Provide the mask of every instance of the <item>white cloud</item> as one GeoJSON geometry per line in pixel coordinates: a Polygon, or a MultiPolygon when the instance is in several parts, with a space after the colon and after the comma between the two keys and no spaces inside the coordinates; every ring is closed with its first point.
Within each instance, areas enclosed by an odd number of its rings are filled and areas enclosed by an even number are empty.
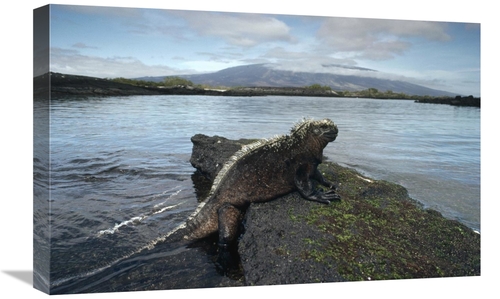
{"type": "Polygon", "coordinates": [[[232,45],[243,47],[252,47],[264,42],[274,42],[278,41],[287,42],[295,42],[294,38],[290,34],[290,28],[283,22],[270,16],[253,14],[238,14],[207,12],[177,12],[183,16],[191,28],[203,36],[210,36],[221,37],[232,45]]]}
{"type": "MultiPolygon", "coordinates": [[[[272,63],[272,67],[275,69],[299,72],[328,73],[338,73],[339,69],[336,69],[332,67],[324,67],[330,65],[340,65],[353,66],[357,63],[351,59],[340,59],[312,51],[296,51],[288,50],[282,47],[276,47],[271,49],[259,57],[261,60],[272,63]]],[[[346,71],[350,72],[353,70],[348,70],[343,68],[339,71],[346,71]]]]}
{"type": "Polygon", "coordinates": [[[393,58],[397,55],[400,55],[411,48],[412,44],[407,40],[410,38],[421,38],[429,40],[443,42],[452,39],[446,32],[446,23],[419,21],[383,20],[371,19],[349,18],[327,18],[317,32],[317,37],[332,53],[341,52],[349,52],[352,57],[373,60],[385,60],[393,58]]]}
{"type": "Polygon", "coordinates": [[[86,45],[85,43],[79,42],[72,45],[73,48],[84,49],[98,49],[98,47],[90,46],[86,45]]]}
{"type": "Polygon", "coordinates": [[[135,58],[131,57],[121,57],[119,56],[104,58],[96,56],[81,55],[78,51],[58,48],[51,48],[50,71],[70,74],[90,76],[102,78],[110,78],[121,77],[130,78],[144,76],[158,76],[195,73],[197,71],[191,70],[181,70],[172,68],[162,65],[147,65],[135,58]]]}

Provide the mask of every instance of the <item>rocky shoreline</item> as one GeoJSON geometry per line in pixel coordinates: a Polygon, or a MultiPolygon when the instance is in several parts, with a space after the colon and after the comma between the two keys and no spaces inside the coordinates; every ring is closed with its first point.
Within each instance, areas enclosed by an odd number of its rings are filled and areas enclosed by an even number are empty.
{"type": "Polygon", "coordinates": [[[68,96],[119,96],[142,95],[199,95],[222,96],[263,96],[272,95],[295,96],[336,96],[336,93],[328,90],[317,90],[305,88],[291,87],[249,87],[226,90],[205,89],[189,86],[162,87],[148,86],[138,86],[116,82],[110,80],[84,76],[69,75],[57,73],[50,73],[34,78],[34,91],[35,97],[47,93],[49,89],[48,77],[50,77],[50,90],[51,96],[56,98],[68,96]]]}
{"type": "MultiPolygon", "coordinates": [[[[436,277],[480,276],[480,235],[457,221],[447,219],[434,210],[423,209],[420,204],[409,197],[406,189],[400,185],[364,177],[355,171],[332,162],[325,162],[319,166],[325,176],[339,185],[340,202],[324,205],[304,200],[296,192],[270,202],[250,205],[245,215],[244,232],[240,238],[238,248],[245,285],[264,285],[372,280],[402,279],[436,277]]],[[[213,179],[225,160],[235,151],[253,140],[230,140],[217,136],[194,135],[192,139],[193,145],[191,163],[209,183],[213,179]]],[[[208,188],[204,186],[197,186],[198,190],[208,188]]]]}
{"type": "Polygon", "coordinates": [[[43,95],[49,92],[49,82],[48,78],[50,77],[50,89],[51,97],[58,98],[68,96],[122,96],[145,95],[218,95],[220,92],[185,87],[181,86],[169,88],[162,88],[142,86],[137,86],[115,82],[111,80],[97,78],[84,76],[68,75],[57,73],[50,73],[50,75],[47,74],[34,78],[34,89],[35,97],[39,95],[43,95]]]}
{"type": "Polygon", "coordinates": [[[455,106],[461,106],[480,107],[480,98],[476,98],[472,96],[465,97],[457,96],[454,98],[442,98],[422,99],[414,101],[417,103],[440,104],[443,104],[455,106]]]}
{"type": "MultiPolygon", "coordinates": [[[[338,97],[342,96],[334,91],[327,89],[318,89],[303,87],[242,87],[225,90],[209,89],[181,85],[172,87],[140,86],[116,82],[112,80],[98,78],[85,76],[71,75],[56,73],[51,72],[34,78],[34,94],[35,98],[42,98],[47,97],[49,91],[52,98],[63,98],[67,96],[103,96],[101,97],[114,96],[153,95],[194,95],[217,96],[235,96],[240,97],[263,96],[297,96],[320,97],[338,97]]],[[[454,98],[426,98],[414,100],[419,103],[445,104],[457,106],[467,106],[480,107],[480,98],[465,97],[458,96],[454,98]]],[[[385,97],[373,97],[379,99],[389,99],[385,97]]]]}

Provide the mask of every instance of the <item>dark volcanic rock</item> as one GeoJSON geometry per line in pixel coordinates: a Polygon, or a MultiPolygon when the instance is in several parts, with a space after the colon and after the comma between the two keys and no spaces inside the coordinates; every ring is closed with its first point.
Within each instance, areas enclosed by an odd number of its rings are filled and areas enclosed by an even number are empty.
{"type": "Polygon", "coordinates": [[[209,179],[213,180],[227,159],[244,145],[252,142],[254,140],[245,139],[241,139],[237,141],[227,139],[223,137],[217,136],[210,137],[202,134],[197,134],[191,138],[193,144],[193,148],[190,163],[199,171],[209,179]]]}
{"type": "Polygon", "coordinates": [[[145,88],[116,82],[109,80],[85,76],[68,75],[57,73],[50,73],[50,88],[52,96],[75,95],[87,96],[89,95],[106,96],[129,95],[154,94],[156,93],[150,91],[145,88]]]}
{"type": "Polygon", "coordinates": [[[116,82],[111,80],[93,77],[63,74],[51,72],[34,78],[34,92],[35,96],[42,94],[49,89],[52,97],[79,96],[120,96],[143,95],[222,95],[221,92],[196,88],[189,86],[179,86],[164,88],[145,86],[138,86],[116,82]]]}
{"type": "MultiPolygon", "coordinates": [[[[320,165],[319,169],[328,178],[339,185],[338,193],[343,200],[327,205],[306,201],[296,192],[269,202],[249,205],[244,220],[244,231],[239,240],[238,249],[246,285],[263,285],[299,283],[434,277],[469,276],[480,276],[480,235],[457,221],[444,218],[439,212],[426,209],[409,197],[406,188],[393,183],[365,178],[357,172],[334,163],[327,162],[320,165]]],[[[251,140],[232,141],[218,136],[210,137],[196,134],[192,139],[194,144],[191,162],[199,171],[212,179],[232,153],[251,140]]]]}
{"type": "Polygon", "coordinates": [[[298,193],[298,191],[265,204],[252,204],[245,215],[245,232],[240,239],[238,248],[244,273],[245,280],[247,285],[265,285],[344,281],[345,279],[338,273],[335,260],[330,259],[326,262],[307,258],[307,252],[315,247],[307,240],[328,240],[333,242],[334,238],[330,235],[325,233],[310,225],[306,225],[297,219],[306,217],[309,212],[317,203],[304,200],[298,193]]]}
{"type": "Polygon", "coordinates": [[[465,97],[457,96],[454,98],[449,97],[445,98],[433,98],[416,100],[415,102],[420,103],[441,104],[445,104],[455,106],[463,106],[476,107],[480,108],[481,104],[481,100],[482,99],[471,96],[465,97]]]}

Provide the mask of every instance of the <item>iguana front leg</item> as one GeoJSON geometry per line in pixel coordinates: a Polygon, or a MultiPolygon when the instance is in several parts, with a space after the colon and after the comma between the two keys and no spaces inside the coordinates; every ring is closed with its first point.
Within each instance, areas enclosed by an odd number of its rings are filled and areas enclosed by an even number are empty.
{"type": "Polygon", "coordinates": [[[325,178],[317,168],[316,169],[312,178],[319,182],[320,184],[333,190],[337,190],[337,185],[332,182],[331,182],[325,178]]]}
{"type": "Polygon", "coordinates": [[[302,165],[297,172],[294,179],[296,188],[299,192],[305,199],[322,203],[328,204],[332,201],[336,200],[340,200],[340,196],[336,194],[334,189],[329,190],[325,192],[315,187],[310,177],[314,178],[322,184],[329,187],[333,185],[332,183],[327,181],[317,170],[314,166],[310,165],[302,165]],[[320,177],[318,180],[318,173],[320,177]]]}

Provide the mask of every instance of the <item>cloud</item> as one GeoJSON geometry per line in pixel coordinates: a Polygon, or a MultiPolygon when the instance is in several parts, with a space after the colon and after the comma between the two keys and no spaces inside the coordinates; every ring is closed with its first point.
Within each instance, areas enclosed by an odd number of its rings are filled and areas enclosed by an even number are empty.
{"type": "Polygon", "coordinates": [[[446,24],[437,22],[417,21],[386,20],[351,18],[327,18],[323,23],[317,33],[317,38],[333,53],[341,52],[355,58],[360,58],[372,60],[386,60],[402,54],[406,51],[412,47],[411,38],[422,38],[428,40],[440,42],[450,41],[451,37],[446,32],[446,24]]]}
{"type": "Polygon", "coordinates": [[[265,42],[274,42],[278,41],[291,43],[296,41],[290,34],[290,28],[283,22],[270,16],[254,14],[238,14],[207,12],[178,12],[185,19],[189,26],[199,34],[203,36],[211,36],[223,38],[227,42],[232,45],[242,47],[252,47],[265,42]]]}
{"type": "Polygon", "coordinates": [[[243,54],[236,52],[198,52],[195,54],[202,56],[208,57],[209,60],[216,61],[220,61],[224,62],[233,61],[236,59],[242,58],[243,54]]]}
{"type": "MultiPolygon", "coordinates": [[[[276,47],[269,50],[259,57],[260,61],[271,63],[271,67],[275,69],[297,72],[329,73],[338,73],[339,70],[328,66],[335,65],[354,66],[358,63],[351,59],[340,59],[312,51],[294,51],[286,49],[282,47],[276,47]]],[[[347,69],[341,67],[341,71],[346,71],[347,69]]]]}
{"type": "Polygon", "coordinates": [[[112,7],[72,6],[61,6],[61,9],[82,14],[91,17],[119,24],[122,30],[137,35],[150,36],[154,34],[171,37],[181,40],[194,40],[201,37],[212,37],[221,38],[230,45],[241,47],[252,47],[265,42],[295,42],[290,32],[290,28],[283,22],[273,16],[257,14],[198,11],[168,10],[154,9],[139,9],[112,7]]]}
{"type": "Polygon", "coordinates": [[[79,42],[72,45],[73,48],[84,49],[98,49],[98,47],[90,46],[89,46],[84,43],[79,42]]]}
{"type": "Polygon", "coordinates": [[[105,58],[94,56],[82,55],[78,51],[73,49],[51,48],[50,71],[68,74],[82,75],[103,78],[112,78],[121,77],[130,78],[144,76],[159,76],[195,73],[197,71],[191,70],[181,70],[172,68],[162,65],[147,65],[133,57],[127,57],[117,56],[105,58]]]}
{"type": "Polygon", "coordinates": [[[100,22],[112,24],[108,30],[122,32],[126,34],[141,35],[146,36],[154,34],[183,39],[186,34],[183,21],[178,18],[169,10],[119,7],[85,6],[61,5],[55,5],[62,13],[52,16],[55,18],[63,18],[70,26],[78,23],[69,17],[61,17],[67,12],[70,16],[74,14],[80,15],[93,22],[100,22]]]}

